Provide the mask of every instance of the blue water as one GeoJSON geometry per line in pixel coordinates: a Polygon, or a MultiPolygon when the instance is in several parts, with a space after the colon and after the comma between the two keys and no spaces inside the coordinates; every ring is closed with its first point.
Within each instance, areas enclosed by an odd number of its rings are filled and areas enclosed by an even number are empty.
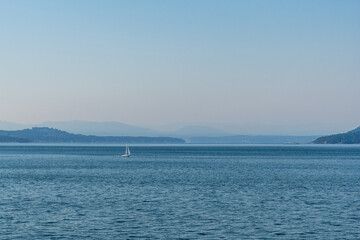
{"type": "Polygon", "coordinates": [[[125,146],[34,146],[0,145],[0,239],[360,239],[360,146],[137,146],[130,146],[133,156],[129,158],[120,158],[125,146]]]}

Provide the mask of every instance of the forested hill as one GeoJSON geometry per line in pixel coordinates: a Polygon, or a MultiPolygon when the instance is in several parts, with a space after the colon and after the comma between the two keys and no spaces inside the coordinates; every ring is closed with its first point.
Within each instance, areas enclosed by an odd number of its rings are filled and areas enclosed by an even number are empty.
{"type": "Polygon", "coordinates": [[[26,143],[31,141],[21,138],[8,136],[4,136],[0,135],[0,143],[26,143]]]}
{"type": "Polygon", "coordinates": [[[128,144],[135,143],[143,144],[151,143],[168,144],[186,143],[183,139],[178,138],[166,137],[139,137],[117,136],[90,136],[78,134],[74,134],[59,130],[56,129],[43,127],[44,128],[36,128],[13,131],[8,131],[0,130],[0,142],[18,142],[23,143],[27,142],[40,143],[130,143],[128,144]]]}
{"type": "Polygon", "coordinates": [[[359,127],[355,129],[345,133],[326,136],[325,136],[318,138],[311,143],[318,144],[360,144],[360,127],[359,127]]]}

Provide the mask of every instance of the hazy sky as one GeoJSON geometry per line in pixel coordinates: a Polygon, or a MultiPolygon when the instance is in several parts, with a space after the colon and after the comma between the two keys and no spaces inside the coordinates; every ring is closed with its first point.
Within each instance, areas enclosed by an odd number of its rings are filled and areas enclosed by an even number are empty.
{"type": "Polygon", "coordinates": [[[71,120],[114,121],[143,126],[157,126],[175,123],[199,122],[229,130],[248,133],[254,128],[266,132],[282,129],[288,133],[317,133],[317,128],[331,132],[340,129],[348,130],[360,124],[360,1],[343,0],[275,1],[206,0],[156,1],[125,1],[83,0],[70,1],[0,0],[0,120],[24,123],[71,120]]]}

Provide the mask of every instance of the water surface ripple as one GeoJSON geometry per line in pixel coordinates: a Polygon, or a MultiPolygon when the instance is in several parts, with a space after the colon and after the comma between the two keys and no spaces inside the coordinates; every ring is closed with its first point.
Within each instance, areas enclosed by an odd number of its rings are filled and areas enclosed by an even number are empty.
{"type": "Polygon", "coordinates": [[[132,158],[119,158],[125,147],[109,146],[36,146],[0,145],[0,239],[360,239],[360,146],[137,146],[131,146],[132,158]]]}

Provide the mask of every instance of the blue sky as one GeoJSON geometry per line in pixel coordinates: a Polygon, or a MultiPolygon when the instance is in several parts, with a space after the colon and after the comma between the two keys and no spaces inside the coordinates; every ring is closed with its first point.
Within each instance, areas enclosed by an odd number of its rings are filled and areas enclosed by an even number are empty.
{"type": "Polygon", "coordinates": [[[175,124],[205,124],[236,133],[257,133],[308,134],[348,130],[360,124],[360,1],[209,1],[90,1],[15,1],[0,1],[0,120],[29,124],[47,121],[79,120],[100,121],[114,121],[143,126],[159,126],[175,124]]]}

